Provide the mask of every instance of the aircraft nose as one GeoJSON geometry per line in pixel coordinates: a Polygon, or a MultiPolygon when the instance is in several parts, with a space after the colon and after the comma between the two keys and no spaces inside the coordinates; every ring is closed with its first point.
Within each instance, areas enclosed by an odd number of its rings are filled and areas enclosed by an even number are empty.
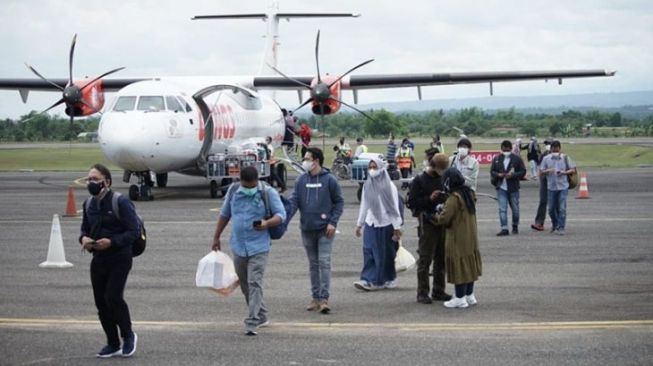
{"type": "Polygon", "coordinates": [[[144,171],[149,170],[146,163],[149,156],[150,145],[144,124],[139,122],[137,118],[130,118],[126,115],[112,114],[105,114],[101,121],[98,133],[101,148],[105,156],[110,160],[124,169],[132,171],[144,171]]]}

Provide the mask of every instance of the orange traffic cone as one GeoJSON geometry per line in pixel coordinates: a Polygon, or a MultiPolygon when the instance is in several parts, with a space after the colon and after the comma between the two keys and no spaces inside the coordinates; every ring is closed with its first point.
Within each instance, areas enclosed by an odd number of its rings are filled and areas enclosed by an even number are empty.
{"type": "Polygon", "coordinates": [[[75,200],[74,194],[73,187],[69,187],[68,191],[67,202],[66,211],[64,215],[64,217],[74,217],[78,216],[75,200]]]}
{"type": "Polygon", "coordinates": [[[585,172],[581,172],[581,177],[579,191],[578,196],[575,198],[580,199],[588,199],[590,198],[589,193],[587,181],[587,177],[585,172]]]}

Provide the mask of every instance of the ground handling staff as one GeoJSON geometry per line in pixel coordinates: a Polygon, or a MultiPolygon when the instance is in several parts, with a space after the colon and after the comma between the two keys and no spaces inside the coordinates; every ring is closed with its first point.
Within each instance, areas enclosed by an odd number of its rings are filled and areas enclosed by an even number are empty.
{"type": "Polygon", "coordinates": [[[135,354],[138,337],[132,330],[132,325],[128,306],[123,297],[127,278],[132,266],[132,246],[139,234],[139,223],[133,203],[123,195],[117,196],[117,205],[120,215],[112,214],[114,193],[111,189],[112,180],[110,170],[101,164],[95,164],[89,172],[86,179],[88,191],[92,196],[84,208],[79,241],[85,250],[93,254],[90,269],[94,297],[100,322],[107,338],[107,344],[95,355],[99,358],[107,358],[115,356],[130,357],[135,354]],[[123,340],[121,346],[118,329],[123,340]]]}
{"type": "Polygon", "coordinates": [[[417,262],[417,302],[423,304],[430,304],[434,301],[448,301],[452,296],[445,293],[445,228],[441,226],[436,226],[428,219],[434,215],[436,206],[445,202],[446,198],[441,177],[449,165],[447,154],[438,153],[431,158],[425,171],[414,178],[410,185],[409,196],[407,204],[414,216],[418,217],[418,235],[419,239],[418,250],[419,258],[417,262]],[[433,262],[433,286],[431,296],[429,298],[429,272],[433,262]]]}

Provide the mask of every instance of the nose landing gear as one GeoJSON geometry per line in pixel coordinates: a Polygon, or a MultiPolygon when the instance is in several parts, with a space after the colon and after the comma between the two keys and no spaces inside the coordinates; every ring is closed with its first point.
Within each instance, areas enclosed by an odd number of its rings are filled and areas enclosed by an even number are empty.
{"type": "Polygon", "coordinates": [[[129,190],[129,198],[133,201],[152,201],[154,198],[151,191],[152,184],[151,183],[150,173],[148,172],[140,172],[136,173],[132,173],[138,177],[138,185],[130,185],[129,190]]]}

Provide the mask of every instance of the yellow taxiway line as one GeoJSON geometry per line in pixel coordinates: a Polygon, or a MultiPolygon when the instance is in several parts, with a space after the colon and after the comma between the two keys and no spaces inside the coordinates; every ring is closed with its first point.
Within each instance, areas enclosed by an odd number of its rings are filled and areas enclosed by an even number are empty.
{"type": "MultiPolygon", "coordinates": [[[[355,331],[380,329],[384,330],[411,331],[484,331],[488,332],[507,331],[562,331],[624,329],[653,328],[653,320],[620,320],[618,321],[586,321],[554,322],[466,323],[455,324],[451,323],[322,323],[300,322],[273,322],[272,327],[280,329],[287,328],[314,330],[344,330],[355,331]]],[[[53,319],[31,318],[0,318],[0,328],[51,327],[58,329],[68,326],[100,326],[99,321],[86,319],[53,319]]],[[[211,327],[226,327],[239,326],[241,322],[204,322],[182,321],[133,321],[134,326],[164,328],[186,328],[193,329],[211,327]]]]}

